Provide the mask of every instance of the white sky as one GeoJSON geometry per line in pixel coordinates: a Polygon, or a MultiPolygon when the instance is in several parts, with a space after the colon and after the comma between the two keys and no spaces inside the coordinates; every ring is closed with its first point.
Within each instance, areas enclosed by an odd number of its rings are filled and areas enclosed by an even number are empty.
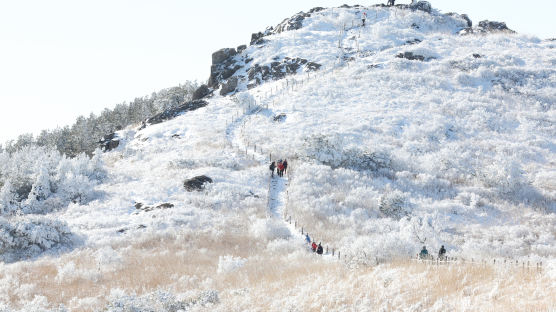
{"type": "MultiPolygon", "coordinates": [[[[346,3],[370,5],[380,1],[291,0],[271,1],[249,0],[242,1],[136,0],[97,0],[93,1],[73,0],[0,0],[0,142],[15,138],[20,134],[69,125],[80,115],[98,114],[103,109],[189,80],[205,81],[209,75],[212,52],[224,47],[233,47],[249,43],[251,33],[263,30],[300,11],[306,11],[315,6],[332,7],[346,3]]],[[[546,38],[556,37],[556,1],[550,0],[524,1],[486,0],[432,0],[430,4],[444,12],[467,13],[475,24],[484,19],[503,21],[511,28],[519,32],[546,38]]],[[[399,1],[395,3],[408,3],[412,1],[399,1]]]]}

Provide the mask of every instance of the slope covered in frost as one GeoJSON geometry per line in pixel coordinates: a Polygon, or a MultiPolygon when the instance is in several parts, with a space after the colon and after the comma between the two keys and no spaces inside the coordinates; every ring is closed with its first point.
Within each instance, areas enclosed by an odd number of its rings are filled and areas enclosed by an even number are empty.
{"type": "MultiPolygon", "coordinates": [[[[28,268],[22,263],[1,266],[5,284],[30,284],[24,295],[8,289],[9,298],[0,303],[23,307],[34,300],[64,303],[78,310],[108,304],[108,310],[155,307],[158,309],[225,309],[237,303],[238,309],[318,309],[318,303],[305,302],[319,284],[279,278],[272,271],[277,269],[291,277],[307,272],[306,263],[316,266],[321,283],[326,279],[337,281],[328,287],[336,300],[318,299],[333,311],[349,307],[374,310],[381,306],[389,309],[421,310],[433,305],[438,310],[459,307],[460,296],[476,292],[477,298],[465,305],[475,310],[507,295],[503,285],[500,290],[486,290],[499,286],[507,271],[495,269],[487,272],[489,286],[473,288],[477,280],[465,278],[453,297],[440,295],[420,301],[403,292],[390,299],[391,292],[382,293],[380,300],[362,290],[347,299],[352,283],[339,277],[352,268],[330,259],[315,259],[292,231],[292,227],[270,217],[286,212],[310,232],[312,237],[349,255],[364,254],[367,259],[355,267],[364,270],[361,279],[379,279],[393,293],[419,278],[411,269],[379,266],[374,270],[360,267],[378,259],[385,261],[413,256],[425,243],[432,252],[445,245],[450,256],[476,259],[506,258],[545,263],[547,273],[538,279],[548,287],[535,294],[545,300],[554,289],[554,257],[556,257],[556,51],[554,42],[504,31],[470,31],[466,16],[386,6],[315,9],[285,21],[280,26],[255,35],[251,46],[220,52],[214,59],[212,82],[199,96],[208,103],[161,123],[126,129],[117,133],[120,145],[102,156],[107,177],[90,184],[95,196],[41,212],[41,217],[59,220],[64,233],[70,232],[80,240],[79,248],[52,259],[37,260],[28,268]],[[53,270],[62,286],[65,280],[81,286],[60,296],[46,279],[30,281],[23,272],[53,270]],[[287,158],[290,164],[287,189],[285,183],[270,183],[267,157],[287,158]],[[198,191],[187,192],[184,180],[204,175],[213,180],[198,191]],[[360,14],[367,12],[366,27],[361,27],[360,14]]],[[[459,278],[466,274],[446,269],[459,278]]],[[[532,303],[523,299],[522,308],[532,303]]]]}

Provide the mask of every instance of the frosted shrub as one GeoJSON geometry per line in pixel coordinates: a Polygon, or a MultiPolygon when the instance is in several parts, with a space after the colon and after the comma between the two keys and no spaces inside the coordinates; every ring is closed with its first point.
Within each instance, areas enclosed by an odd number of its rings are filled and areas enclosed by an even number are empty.
{"type": "Polygon", "coordinates": [[[41,252],[55,247],[64,246],[71,246],[73,243],[73,237],[68,226],[65,222],[54,220],[39,216],[26,216],[22,217],[15,217],[10,220],[0,217],[0,253],[5,261],[25,257],[34,256],[41,252]]]}
{"type": "Polygon", "coordinates": [[[304,153],[306,157],[316,160],[333,168],[346,168],[361,171],[389,171],[392,165],[392,161],[390,157],[386,152],[378,151],[365,151],[355,148],[348,148],[344,146],[343,139],[338,136],[329,137],[321,136],[317,136],[306,140],[304,153]]]}
{"type": "Polygon", "coordinates": [[[488,187],[497,188],[500,193],[507,194],[515,191],[525,184],[523,173],[518,162],[514,161],[510,161],[499,159],[491,164],[486,166],[480,176],[482,182],[488,187]]]}
{"type": "Polygon", "coordinates": [[[82,154],[74,158],[68,158],[54,150],[42,147],[27,147],[11,154],[1,154],[5,162],[0,164],[0,213],[4,215],[19,212],[26,214],[44,214],[62,208],[71,202],[85,203],[95,198],[94,187],[106,177],[106,171],[98,149],[90,160],[88,156],[82,154]]]}
{"type": "Polygon", "coordinates": [[[380,199],[379,209],[382,214],[388,217],[396,219],[400,219],[405,216],[409,214],[410,210],[408,207],[407,200],[405,194],[397,190],[387,191],[380,199]]]}
{"type": "Polygon", "coordinates": [[[230,273],[235,271],[239,269],[244,266],[247,260],[240,257],[234,257],[230,255],[225,255],[227,256],[220,256],[219,259],[217,273],[221,274],[222,273],[230,273]]]}
{"type": "Polygon", "coordinates": [[[232,99],[242,108],[242,109],[246,111],[250,110],[254,110],[257,106],[255,98],[249,93],[247,92],[242,92],[238,94],[232,99]]]}
{"type": "Polygon", "coordinates": [[[112,290],[109,303],[104,310],[112,312],[137,311],[187,311],[192,308],[205,307],[209,307],[220,302],[218,292],[214,290],[209,290],[202,292],[197,297],[183,299],[179,299],[171,293],[164,291],[159,291],[141,296],[129,295],[120,290],[112,290]]]}

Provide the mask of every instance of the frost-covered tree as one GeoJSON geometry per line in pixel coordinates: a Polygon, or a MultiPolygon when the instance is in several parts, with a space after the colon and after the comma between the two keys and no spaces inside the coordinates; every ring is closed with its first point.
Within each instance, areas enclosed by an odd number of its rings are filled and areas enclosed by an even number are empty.
{"type": "Polygon", "coordinates": [[[25,208],[27,213],[36,211],[37,208],[40,212],[40,202],[48,198],[51,194],[51,186],[50,177],[46,168],[44,164],[40,164],[40,168],[33,184],[30,192],[25,202],[25,208]]]}
{"type": "Polygon", "coordinates": [[[9,214],[16,210],[17,208],[16,204],[17,200],[15,194],[12,190],[12,186],[10,182],[11,181],[6,181],[0,189],[0,215],[4,215],[9,214]]]}
{"type": "Polygon", "coordinates": [[[44,130],[35,138],[30,134],[24,134],[19,136],[16,141],[11,140],[6,143],[4,148],[10,154],[29,146],[55,147],[59,152],[73,158],[83,152],[91,156],[97,147],[99,139],[106,135],[131,125],[138,124],[148,118],[161,112],[178,106],[184,102],[190,100],[193,93],[198,86],[197,82],[186,82],[185,84],[155,92],[149,96],[137,98],[131,103],[125,103],[118,104],[112,109],[106,108],[98,116],[91,113],[87,118],[83,116],[78,117],[73,125],[51,130],[44,130]]]}
{"type": "Polygon", "coordinates": [[[34,147],[26,148],[11,154],[7,153],[0,154],[0,181],[0,204],[2,214],[10,214],[17,211],[24,214],[41,214],[65,207],[69,202],[76,202],[85,203],[95,197],[94,187],[106,177],[106,172],[100,151],[94,152],[92,159],[83,153],[73,158],[69,158],[52,148],[40,147],[34,147]]]}

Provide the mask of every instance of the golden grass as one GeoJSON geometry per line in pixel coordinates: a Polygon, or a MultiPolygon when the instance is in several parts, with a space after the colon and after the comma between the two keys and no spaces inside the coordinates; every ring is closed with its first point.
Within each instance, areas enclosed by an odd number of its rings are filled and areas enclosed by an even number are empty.
{"type": "Polygon", "coordinates": [[[434,306],[440,310],[463,311],[548,311],[556,305],[554,281],[534,269],[527,270],[520,267],[464,264],[452,265],[435,265],[399,260],[375,267],[363,267],[353,270],[339,261],[330,261],[309,253],[282,255],[272,252],[266,245],[239,233],[216,240],[207,234],[176,236],[165,235],[155,236],[130,245],[114,244],[113,247],[121,258],[120,262],[105,264],[96,263],[95,250],[88,249],[77,251],[59,258],[20,263],[12,267],[10,273],[18,278],[16,285],[34,285],[23,298],[14,288],[7,294],[11,304],[17,308],[36,295],[45,296],[54,307],[63,304],[73,310],[91,311],[106,303],[111,290],[117,288],[125,290],[129,294],[144,295],[162,289],[177,293],[214,289],[219,292],[220,304],[204,310],[211,311],[387,311],[397,310],[424,311],[434,306]],[[227,254],[247,258],[246,264],[235,272],[216,274],[219,256],[227,254]],[[61,267],[70,262],[75,264],[75,275],[57,279],[61,267]],[[96,298],[96,306],[83,307],[76,305],[75,298],[96,298]]]}

